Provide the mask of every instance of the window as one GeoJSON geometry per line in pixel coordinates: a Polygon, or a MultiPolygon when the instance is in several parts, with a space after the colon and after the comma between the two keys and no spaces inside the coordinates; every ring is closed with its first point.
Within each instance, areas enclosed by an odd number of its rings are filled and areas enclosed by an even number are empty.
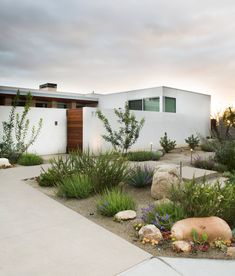
{"type": "Polygon", "coordinates": [[[57,108],[62,108],[66,109],[67,108],[67,104],[66,103],[58,102],[57,104],[57,108]]]}
{"type": "Polygon", "coordinates": [[[142,103],[142,99],[138,100],[132,100],[128,101],[128,105],[130,110],[143,110],[142,103]]]}
{"type": "Polygon", "coordinates": [[[35,105],[35,107],[39,107],[46,108],[48,107],[48,103],[46,102],[36,102],[35,105]]]}
{"type": "Polygon", "coordinates": [[[165,112],[169,112],[176,113],[176,99],[174,98],[168,97],[164,97],[164,110],[165,112]]]}
{"type": "Polygon", "coordinates": [[[160,108],[159,107],[159,97],[155,98],[150,98],[144,99],[144,110],[147,111],[155,111],[159,112],[160,108]]]}

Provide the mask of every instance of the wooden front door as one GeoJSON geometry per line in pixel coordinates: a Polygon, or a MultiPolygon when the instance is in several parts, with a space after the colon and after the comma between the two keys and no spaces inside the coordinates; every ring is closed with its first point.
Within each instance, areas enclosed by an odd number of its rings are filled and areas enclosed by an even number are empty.
{"type": "Polygon", "coordinates": [[[74,150],[78,150],[78,149],[82,150],[83,144],[83,109],[81,108],[77,109],[68,109],[67,112],[67,152],[74,150]]]}

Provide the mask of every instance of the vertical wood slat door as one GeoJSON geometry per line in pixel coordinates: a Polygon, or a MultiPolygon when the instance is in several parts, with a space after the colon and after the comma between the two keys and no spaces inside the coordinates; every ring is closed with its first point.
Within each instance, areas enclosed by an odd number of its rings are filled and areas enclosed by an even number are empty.
{"type": "Polygon", "coordinates": [[[67,112],[67,152],[78,149],[82,150],[83,144],[83,109],[81,108],[79,109],[68,109],[67,112]]]}

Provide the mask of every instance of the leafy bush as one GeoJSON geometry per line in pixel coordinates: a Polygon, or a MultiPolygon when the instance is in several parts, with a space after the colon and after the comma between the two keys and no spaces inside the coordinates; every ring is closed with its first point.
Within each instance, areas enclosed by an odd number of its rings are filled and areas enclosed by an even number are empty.
{"type": "Polygon", "coordinates": [[[88,176],[84,175],[74,175],[70,177],[65,177],[62,181],[58,186],[58,190],[57,195],[61,197],[70,198],[86,198],[90,196],[92,194],[93,190],[93,186],[91,180],[88,176]]]}
{"type": "Polygon", "coordinates": [[[198,156],[198,157],[194,159],[193,163],[194,167],[203,169],[207,170],[211,170],[221,172],[223,172],[227,170],[227,167],[225,165],[221,164],[220,164],[216,162],[215,161],[213,157],[210,157],[206,159],[202,159],[202,158],[198,156]]]}
{"type": "Polygon", "coordinates": [[[147,224],[153,224],[158,228],[163,231],[165,231],[170,230],[172,225],[177,221],[182,219],[185,217],[183,209],[179,204],[175,204],[171,202],[165,202],[167,203],[157,204],[152,204],[147,207],[142,209],[142,214],[141,219],[147,224]]]}
{"type": "Polygon", "coordinates": [[[193,133],[192,135],[185,139],[185,142],[189,145],[190,149],[194,149],[193,150],[199,145],[200,140],[197,136],[195,137],[194,137],[193,133]]]}
{"type": "Polygon", "coordinates": [[[127,183],[132,186],[137,187],[143,187],[148,186],[152,184],[152,180],[154,172],[154,170],[146,166],[142,167],[143,166],[135,166],[131,171],[128,178],[127,183]]]}
{"type": "Polygon", "coordinates": [[[229,223],[234,223],[235,209],[235,187],[234,183],[228,183],[224,185],[218,182],[214,184],[207,183],[205,179],[197,184],[194,178],[193,180],[184,183],[184,185],[172,186],[171,191],[171,200],[177,204],[181,204],[184,212],[188,217],[197,217],[214,216],[218,216],[224,219],[229,223]]]}
{"type": "Polygon", "coordinates": [[[166,153],[167,153],[172,150],[176,147],[176,142],[175,140],[171,140],[167,137],[167,133],[165,132],[164,136],[160,138],[160,144],[166,153]]]}
{"type": "Polygon", "coordinates": [[[55,186],[57,183],[57,177],[55,177],[54,172],[54,171],[49,168],[48,171],[43,170],[40,175],[37,179],[38,184],[43,187],[48,187],[55,186]]]}
{"type": "Polygon", "coordinates": [[[128,173],[128,165],[125,158],[116,153],[110,152],[104,153],[97,155],[97,156],[89,151],[82,152],[75,152],[64,158],[55,159],[51,160],[51,168],[47,172],[43,172],[39,178],[39,184],[42,183],[42,185],[57,185],[62,181],[64,177],[79,174],[85,175],[89,176],[94,186],[94,191],[99,192],[104,190],[107,188],[111,188],[118,185],[121,182],[126,180],[128,173]]]}
{"type": "Polygon", "coordinates": [[[201,149],[202,150],[206,152],[214,152],[218,143],[218,141],[211,139],[210,140],[202,137],[200,137],[201,141],[200,147],[201,149]]]}
{"type": "Polygon", "coordinates": [[[110,190],[106,190],[103,195],[102,195],[100,200],[98,200],[97,205],[98,212],[105,216],[114,216],[117,212],[125,210],[134,210],[135,208],[135,203],[133,199],[127,194],[123,192],[119,189],[116,187],[110,190]]]}
{"type": "Polygon", "coordinates": [[[25,166],[30,166],[39,165],[43,163],[43,159],[39,156],[37,154],[27,153],[22,155],[21,156],[18,161],[18,164],[25,166]]]}
{"type": "Polygon", "coordinates": [[[161,156],[161,154],[160,152],[146,151],[137,151],[133,152],[128,152],[127,157],[128,160],[131,161],[137,161],[139,162],[152,160],[155,161],[159,160],[161,156]]]}
{"type": "Polygon", "coordinates": [[[225,141],[221,142],[219,146],[216,149],[215,154],[215,158],[217,162],[227,166],[228,170],[230,171],[235,170],[235,141],[231,141],[225,141]]]}

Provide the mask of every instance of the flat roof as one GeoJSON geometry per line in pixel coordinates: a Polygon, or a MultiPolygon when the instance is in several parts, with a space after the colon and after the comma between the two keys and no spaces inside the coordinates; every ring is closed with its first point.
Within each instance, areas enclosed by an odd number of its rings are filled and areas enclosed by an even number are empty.
{"type": "Polygon", "coordinates": [[[88,95],[79,93],[63,92],[57,91],[43,90],[27,88],[16,87],[4,86],[0,86],[0,94],[2,94],[15,95],[19,89],[21,95],[25,95],[29,92],[34,96],[40,97],[55,98],[65,99],[82,100],[86,100],[91,101],[98,102],[98,98],[96,97],[91,96],[91,94],[88,95]]]}

